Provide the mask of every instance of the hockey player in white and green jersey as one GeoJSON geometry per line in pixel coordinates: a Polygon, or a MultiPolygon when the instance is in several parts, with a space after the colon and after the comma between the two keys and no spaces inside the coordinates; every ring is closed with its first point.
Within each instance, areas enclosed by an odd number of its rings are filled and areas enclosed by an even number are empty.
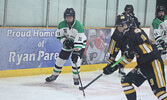
{"type": "Polygon", "coordinates": [[[53,69],[53,74],[49,77],[46,78],[46,82],[50,82],[56,80],[59,75],[64,64],[71,54],[72,52],[71,61],[72,65],[72,69],[73,75],[74,85],[79,85],[78,75],[80,71],[80,67],[82,60],[82,56],[85,49],[86,43],[87,38],[86,37],[84,33],[84,28],[82,24],[77,20],[75,18],[75,12],[73,8],[67,8],[64,13],[64,21],[60,22],[58,26],[58,29],[56,35],[59,40],[63,45],[63,46],[60,53],[58,58],[56,60],[55,67],[53,69]]]}
{"type": "Polygon", "coordinates": [[[150,32],[149,37],[152,42],[157,45],[157,47],[161,54],[161,56],[164,62],[167,57],[167,15],[165,15],[165,8],[162,6],[158,6],[156,10],[156,17],[157,18],[153,19],[152,26],[150,28],[150,32]]]}

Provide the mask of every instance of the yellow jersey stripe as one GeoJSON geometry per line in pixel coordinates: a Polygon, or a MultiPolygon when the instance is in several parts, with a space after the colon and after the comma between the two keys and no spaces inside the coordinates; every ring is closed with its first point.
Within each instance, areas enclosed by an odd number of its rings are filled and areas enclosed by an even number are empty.
{"type": "Polygon", "coordinates": [[[135,92],[135,89],[131,89],[133,90],[125,91],[123,92],[127,95],[128,94],[130,94],[135,92]]]}
{"type": "Polygon", "coordinates": [[[139,45],[140,49],[142,50],[143,54],[146,54],[147,52],[143,46],[144,45],[139,45]]]}
{"type": "Polygon", "coordinates": [[[158,97],[163,94],[165,93],[165,91],[161,91],[157,93],[156,96],[157,97],[158,97]]]}
{"type": "Polygon", "coordinates": [[[110,59],[108,59],[109,62],[114,62],[110,59]]]}
{"type": "Polygon", "coordinates": [[[122,61],[119,63],[125,66],[126,64],[126,63],[122,61]]]}
{"type": "Polygon", "coordinates": [[[163,81],[162,77],[163,78],[160,70],[162,69],[160,67],[162,66],[158,64],[158,60],[153,61],[155,62],[155,65],[158,76],[161,87],[164,87],[163,81]]]}
{"type": "Polygon", "coordinates": [[[134,59],[125,59],[129,62],[130,62],[134,59]]]}
{"type": "Polygon", "coordinates": [[[146,43],[139,45],[140,49],[142,50],[143,54],[150,53],[152,50],[153,52],[153,50],[152,46],[146,43]]]}
{"type": "Polygon", "coordinates": [[[115,50],[115,46],[116,42],[114,41],[112,48],[111,54],[113,54],[114,50],[115,50]]]}
{"type": "Polygon", "coordinates": [[[156,83],[157,81],[158,88],[161,88],[160,83],[157,72],[154,60],[152,63],[152,64],[154,72],[156,79],[156,83]]]}
{"type": "Polygon", "coordinates": [[[131,84],[127,83],[122,83],[123,88],[125,86],[129,86],[131,84]]]}
{"type": "Polygon", "coordinates": [[[161,66],[161,62],[160,64],[159,60],[157,60],[159,69],[160,69],[161,76],[162,78],[163,84],[166,88],[166,85],[164,77],[161,66]]]}
{"type": "Polygon", "coordinates": [[[147,53],[150,53],[151,51],[149,47],[144,43],[143,46],[147,53]]]}
{"type": "Polygon", "coordinates": [[[143,44],[147,45],[148,49],[149,48],[152,52],[153,50],[152,46],[146,43],[143,44]]]}
{"type": "Polygon", "coordinates": [[[109,46],[108,53],[110,53],[111,47],[113,40],[114,39],[112,39],[109,46]]]}

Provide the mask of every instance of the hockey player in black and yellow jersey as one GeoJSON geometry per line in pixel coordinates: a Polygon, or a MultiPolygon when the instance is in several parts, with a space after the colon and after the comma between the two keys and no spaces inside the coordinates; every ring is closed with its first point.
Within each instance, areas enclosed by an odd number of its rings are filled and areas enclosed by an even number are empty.
{"type": "MultiPolygon", "coordinates": [[[[109,63],[111,63],[115,62],[115,59],[119,51],[122,51],[122,47],[123,41],[122,42],[123,34],[123,33],[118,31],[118,27],[116,25],[116,28],[112,36],[111,37],[110,45],[109,46],[108,53],[107,53],[109,57],[108,59],[109,63]]],[[[121,15],[125,15],[127,14],[131,17],[132,21],[132,27],[137,28],[141,27],[140,26],[140,23],[137,17],[135,17],[133,5],[131,5],[127,4],[124,9],[124,11],[121,15]]],[[[132,59],[126,59],[122,61],[121,62],[118,73],[124,76],[125,75],[127,74],[124,72],[124,66],[129,63],[132,59]]],[[[117,19],[118,19],[120,15],[119,16],[118,14],[116,21],[117,23],[117,19]]]]}
{"type": "MultiPolygon", "coordinates": [[[[123,54],[127,57],[125,58],[130,59],[136,56],[137,60],[137,66],[126,75],[121,78],[121,83],[125,94],[127,99],[130,100],[137,100],[136,93],[133,84],[137,86],[138,87],[146,80],[147,80],[152,90],[156,97],[160,100],[167,100],[166,85],[163,61],[162,60],[160,55],[155,45],[152,45],[149,41],[148,37],[145,32],[141,29],[137,28],[132,28],[131,25],[131,18],[127,15],[123,15],[119,17],[117,24],[118,30],[119,32],[123,32],[123,54]]],[[[116,67],[112,68],[108,66],[107,66],[103,69],[103,73],[107,75],[107,74],[111,74],[114,70],[112,69],[116,69],[120,66],[117,65],[116,67]]]]}
{"type": "MultiPolygon", "coordinates": [[[[118,23],[120,16],[122,16],[126,14],[122,14],[120,15],[118,15],[116,20],[116,27],[114,31],[112,36],[111,37],[110,43],[107,54],[109,55],[109,58],[107,59],[109,64],[111,64],[115,63],[115,59],[118,54],[119,51],[123,52],[121,51],[123,51],[124,41],[124,37],[123,32],[120,32],[118,28],[119,28],[117,25],[119,22],[118,23]]],[[[119,69],[119,71],[118,71],[120,75],[121,74],[122,76],[126,75],[126,74],[123,69],[125,65],[131,62],[133,58],[131,59],[124,59],[124,60],[120,62],[118,70],[119,69]]],[[[118,69],[113,69],[116,70],[118,69]]]]}
{"type": "MultiPolygon", "coordinates": [[[[109,63],[111,63],[115,62],[115,59],[119,51],[122,51],[122,47],[123,43],[124,43],[122,37],[123,39],[123,32],[119,32],[118,29],[117,25],[116,28],[112,36],[111,37],[110,45],[109,46],[108,53],[107,53],[109,57],[108,59],[109,63]]],[[[133,5],[131,5],[127,4],[124,9],[124,12],[120,15],[117,16],[116,23],[117,21],[121,15],[125,15],[127,14],[131,17],[132,21],[132,27],[137,28],[141,27],[140,26],[140,23],[137,17],[135,17],[133,5]]],[[[119,69],[119,74],[123,75],[123,76],[127,74],[124,72],[124,66],[129,63],[132,59],[126,59],[122,61],[121,62],[119,69]]]]}

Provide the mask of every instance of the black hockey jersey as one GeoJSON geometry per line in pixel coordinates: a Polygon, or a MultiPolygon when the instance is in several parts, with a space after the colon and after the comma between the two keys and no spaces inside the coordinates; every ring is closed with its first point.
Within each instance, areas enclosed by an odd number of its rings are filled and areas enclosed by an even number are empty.
{"type": "Polygon", "coordinates": [[[110,53],[110,57],[111,55],[114,59],[115,58],[119,51],[122,46],[123,42],[124,41],[120,41],[123,39],[123,33],[119,32],[116,28],[112,36],[111,37],[110,45],[109,46],[108,53],[110,53]]]}
{"type": "Polygon", "coordinates": [[[134,52],[138,55],[136,56],[137,58],[138,65],[139,64],[145,63],[149,61],[153,61],[155,59],[160,57],[159,51],[157,49],[155,45],[151,44],[149,40],[147,35],[146,34],[142,29],[136,28],[131,28],[130,30],[126,32],[124,36],[125,39],[124,44],[125,42],[124,49],[123,51],[128,50],[130,52],[134,52]]]}
{"type": "MultiPolygon", "coordinates": [[[[117,55],[120,50],[123,51],[125,46],[124,47],[125,43],[124,40],[125,42],[125,37],[122,32],[119,32],[116,28],[112,36],[111,37],[110,45],[109,46],[108,50],[108,54],[110,54],[110,56],[108,60],[109,62],[113,62],[115,59],[117,55]]],[[[122,65],[125,65],[131,62],[133,58],[129,58],[131,59],[125,59],[120,62],[122,65]]]]}

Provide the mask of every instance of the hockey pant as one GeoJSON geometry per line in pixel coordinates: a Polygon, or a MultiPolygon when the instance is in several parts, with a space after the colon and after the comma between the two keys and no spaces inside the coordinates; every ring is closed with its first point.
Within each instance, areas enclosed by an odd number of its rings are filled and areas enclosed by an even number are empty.
{"type": "MultiPolygon", "coordinates": [[[[71,55],[72,51],[66,51],[62,49],[60,52],[59,56],[56,60],[55,67],[53,69],[53,75],[59,75],[61,72],[61,70],[67,59],[68,60],[70,56],[70,53],[71,55]]],[[[73,78],[78,78],[78,74],[77,76],[78,72],[77,74],[77,68],[79,73],[80,71],[80,67],[82,60],[82,56],[85,49],[82,49],[79,51],[80,55],[78,58],[76,65],[71,61],[72,66],[73,78]]]]}
{"type": "Polygon", "coordinates": [[[121,82],[124,92],[124,95],[125,93],[127,99],[130,100],[137,100],[136,93],[136,92],[132,84],[136,85],[138,87],[146,80],[147,80],[152,90],[156,97],[160,100],[167,100],[166,85],[164,69],[163,61],[161,59],[157,59],[151,62],[140,65],[138,65],[131,71],[125,76],[122,77],[121,82]]]}

